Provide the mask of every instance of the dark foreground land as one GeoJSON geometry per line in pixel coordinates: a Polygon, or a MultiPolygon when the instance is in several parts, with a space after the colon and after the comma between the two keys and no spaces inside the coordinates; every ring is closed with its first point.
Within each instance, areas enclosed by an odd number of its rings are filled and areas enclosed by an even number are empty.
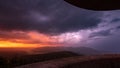
{"type": "Polygon", "coordinates": [[[11,68],[19,66],[24,65],[35,63],[40,62],[47,61],[55,59],[66,58],[68,57],[79,56],[78,54],[71,52],[65,51],[61,51],[59,52],[55,52],[43,54],[39,54],[27,55],[23,55],[15,56],[15,55],[12,57],[11,58],[7,57],[2,57],[1,55],[0,60],[0,68],[11,68]]]}
{"type": "Polygon", "coordinates": [[[39,51],[36,52],[38,53],[32,52],[31,54],[25,51],[21,51],[20,49],[20,51],[17,49],[13,50],[15,49],[10,50],[6,49],[0,50],[0,68],[120,68],[120,54],[99,54],[99,55],[95,53],[100,53],[90,49],[89,50],[89,51],[85,51],[89,49],[84,48],[79,49],[73,48],[69,48],[69,50],[68,50],[65,48],[64,47],[64,52],[62,48],[57,49],[59,48],[54,49],[56,48],[50,49],[52,48],[47,48],[48,51],[45,54],[44,52],[46,48],[42,49],[44,50],[39,49],[39,51]],[[88,52],[92,54],[90,55],[86,54],[89,53],[88,52]],[[82,53],[83,54],[79,54],[81,51],[82,53]],[[70,50],[71,50],[73,51],[68,51],[70,50]],[[90,50],[92,52],[89,52],[90,50]],[[76,52],[80,52],[78,53],[76,52]],[[84,55],[83,53],[84,51],[84,55]],[[54,51],[51,51],[52,50],[54,51]],[[39,52],[40,51],[40,54],[39,52]],[[41,53],[42,52],[44,53],[41,53]]]}
{"type": "Polygon", "coordinates": [[[83,59],[89,59],[86,61],[87,60],[83,61],[80,61],[70,64],[64,66],[61,68],[120,68],[120,55],[102,55],[104,56],[99,56],[93,57],[95,56],[86,58],[83,59]]]}
{"type": "Polygon", "coordinates": [[[81,56],[71,57],[59,59],[53,60],[42,62],[30,64],[18,67],[15,68],[120,68],[120,55],[116,54],[112,54],[106,55],[108,54],[104,55],[98,55],[94,56],[96,55],[92,56],[81,56]]]}

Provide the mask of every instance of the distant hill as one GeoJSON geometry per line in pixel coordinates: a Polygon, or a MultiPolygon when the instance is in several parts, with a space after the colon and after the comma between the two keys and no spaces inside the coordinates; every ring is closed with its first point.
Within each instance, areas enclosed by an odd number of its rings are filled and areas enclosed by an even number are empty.
{"type": "Polygon", "coordinates": [[[41,48],[37,48],[32,50],[33,53],[39,53],[37,54],[42,53],[40,54],[45,53],[53,52],[66,51],[70,51],[78,54],[87,55],[91,55],[102,54],[102,52],[96,50],[91,48],[85,47],[43,47],[41,48]]]}
{"type": "Polygon", "coordinates": [[[66,51],[61,51],[59,52],[55,52],[43,54],[37,54],[31,55],[27,55],[16,57],[14,57],[14,58],[10,60],[10,65],[14,67],[15,66],[19,66],[33,63],[46,61],[56,59],[64,58],[76,56],[81,56],[77,54],[72,52],[66,51]]]}
{"type": "Polygon", "coordinates": [[[6,59],[10,59],[15,56],[28,55],[27,50],[28,49],[20,48],[0,48],[0,56],[6,58],[6,59]]]}
{"type": "Polygon", "coordinates": [[[80,54],[89,55],[94,55],[103,53],[92,48],[84,47],[67,47],[69,48],[65,48],[65,50],[74,52],[80,54]]]}

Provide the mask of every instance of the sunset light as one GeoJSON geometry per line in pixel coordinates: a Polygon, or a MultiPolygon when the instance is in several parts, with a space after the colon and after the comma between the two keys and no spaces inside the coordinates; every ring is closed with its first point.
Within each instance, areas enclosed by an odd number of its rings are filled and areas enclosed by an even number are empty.
{"type": "Polygon", "coordinates": [[[69,33],[65,33],[57,36],[53,36],[42,34],[38,32],[34,31],[26,32],[21,32],[17,31],[15,32],[16,31],[10,33],[14,35],[12,35],[8,34],[7,37],[3,37],[3,39],[1,36],[0,41],[0,48],[5,48],[3,47],[10,48],[17,48],[15,47],[19,48],[23,47],[21,48],[28,48],[41,47],[52,46],[50,47],[59,46],[68,45],[69,43],[69,45],[73,43],[70,42],[74,42],[73,44],[78,43],[82,38],[82,37],[79,32],[69,33]],[[9,37],[10,36],[12,37],[9,37]]]}
{"type": "Polygon", "coordinates": [[[37,47],[37,46],[29,44],[17,43],[12,42],[0,41],[0,48],[26,48],[37,47]]]}
{"type": "Polygon", "coordinates": [[[8,37],[4,37],[2,38],[1,36],[0,41],[0,48],[31,48],[42,47],[51,46],[55,46],[60,45],[58,41],[57,43],[57,40],[53,38],[50,37],[52,36],[46,36],[48,35],[41,34],[37,32],[33,31],[26,33],[27,32],[23,32],[15,31],[17,32],[12,32],[10,33],[14,35],[10,35],[11,34],[7,35],[8,37]],[[8,36],[12,36],[10,37],[8,36]]]}

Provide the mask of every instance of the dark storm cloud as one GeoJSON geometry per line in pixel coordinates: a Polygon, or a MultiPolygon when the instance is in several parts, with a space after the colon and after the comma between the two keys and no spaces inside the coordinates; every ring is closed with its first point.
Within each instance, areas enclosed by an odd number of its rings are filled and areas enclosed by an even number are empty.
{"type": "Polygon", "coordinates": [[[117,29],[120,29],[120,26],[118,26],[117,29]]]}
{"type": "Polygon", "coordinates": [[[73,32],[78,30],[83,29],[89,28],[97,26],[100,21],[101,21],[99,17],[101,16],[101,14],[100,12],[96,12],[88,11],[77,8],[74,7],[68,4],[61,0],[50,0],[46,1],[42,0],[0,0],[0,29],[3,30],[13,31],[15,30],[26,31],[35,30],[42,33],[49,34],[57,34],[66,32],[73,31],[73,32]],[[49,19],[51,20],[48,20],[49,19]]]}
{"type": "Polygon", "coordinates": [[[120,18],[115,18],[117,19],[114,19],[110,22],[119,22],[120,20],[120,18]]]}
{"type": "Polygon", "coordinates": [[[105,39],[103,39],[99,41],[94,41],[94,44],[93,44],[95,47],[96,48],[99,50],[108,51],[112,53],[120,53],[120,36],[119,38],[120,34],[119,36],[120,31],[117,31],[119,32],[115,35],[111,35],[113,36],[108,37],[105,39]],[[98,43],[95,43],[96,42],[98,43]]]}
{"type": "Polygon", "coordinates": [[[112,35],[112,31],[111,33],[112,29],[107,29],[109,30],[103,30],[96,32],[91,33],[89,37],[90,38],[99,37],[108,36],[112,35]]]}

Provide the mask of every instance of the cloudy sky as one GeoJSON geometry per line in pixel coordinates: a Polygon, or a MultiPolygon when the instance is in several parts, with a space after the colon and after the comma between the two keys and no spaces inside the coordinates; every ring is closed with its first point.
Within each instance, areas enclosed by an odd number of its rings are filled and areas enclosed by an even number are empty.
{"type": "Polygon", "coordinates": [[[75,46],[73,47],[80,46],[84,46],[98,49],[99,50],[104,50],[114,52],[120,52],[120,15],[119,10],[109,11],[95,11],[82,9],[71,5],[67,3],[62,0],[0,0],[0,47],[35,47],[54,46],[75,46]]]}

